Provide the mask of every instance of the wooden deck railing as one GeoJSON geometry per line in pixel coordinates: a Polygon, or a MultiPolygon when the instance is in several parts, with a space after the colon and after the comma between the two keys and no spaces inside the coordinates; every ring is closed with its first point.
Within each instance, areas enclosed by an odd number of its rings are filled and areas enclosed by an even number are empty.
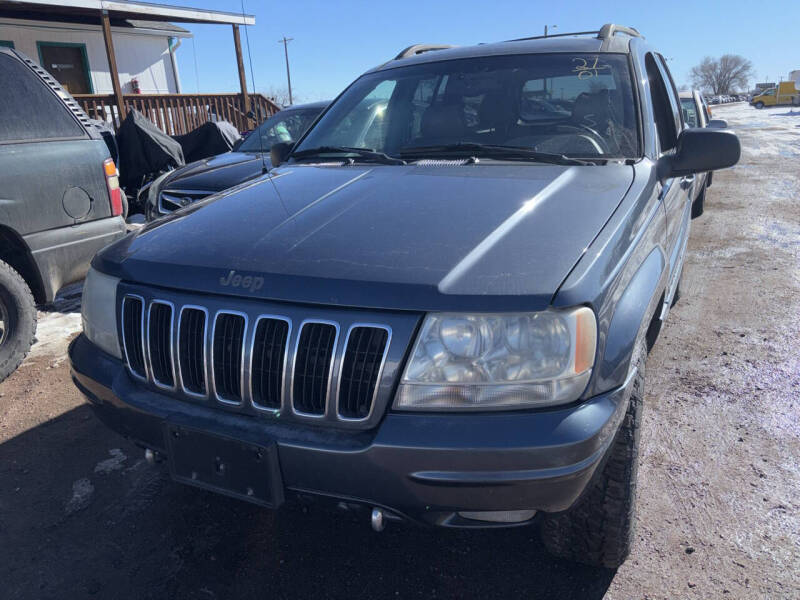
{"type": "MultiPolygon", "coordinates": [[[[130,94],[123,96],[126,110],[135,109],[141,112],[167,134],[178,135],[186,133],[208,121],[229,121],[240,131],[251,130],[255,124],[243,110],[241,94],[233,93],[221,94],[130,94]]],[[[119,113],[113,94],[75,94],[75,98],[90,117],[112,123],[116,129],[120,126],[119,113]]],[[[250,110],[258,123],[280,110],[277,105],[260,94],[248,94],[250,110]]]]}

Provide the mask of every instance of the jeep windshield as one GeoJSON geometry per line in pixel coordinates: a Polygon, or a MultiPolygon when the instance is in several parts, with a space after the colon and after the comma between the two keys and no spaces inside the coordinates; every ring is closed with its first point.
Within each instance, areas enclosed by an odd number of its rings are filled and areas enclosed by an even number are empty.
{"type": "Polygon", "coordinates": [[[347,89],[293,151],[294,160],[317,160],[365,159],[365,151],[410,161],[419,159],[484,157],[492,159],[568,164],[640,157],[637,114],[627,56],[617,54],[560,53],[556,54],[515,54],[431,62],[367,73],[347,89]]]}

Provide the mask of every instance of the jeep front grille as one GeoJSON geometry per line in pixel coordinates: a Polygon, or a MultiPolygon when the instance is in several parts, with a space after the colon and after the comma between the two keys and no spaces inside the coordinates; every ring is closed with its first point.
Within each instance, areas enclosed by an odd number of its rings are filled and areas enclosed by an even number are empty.
{"type": "MultiPolygon", "coordinates": [[[[350,318],[345,320],[304,318],[303,309],[293,308],[284,315],[262,314],[255,302],[229,309],[216,300],[205,307],[171,298],[149,297],[146,292],[141,295],[129,293],[122,294],[120,327],[127,367],[133,375],[167,391],[223,408],[254,414],[280,414],[295,420],[335,421],[344,426],[365,426],[378,420],[372,416],[382,388],[381,406],[387,405],[399,360],[393,362],[388,381],[383,381],[386,362],[392,341],[392,327],[386,324],[363,322],[350,318]]],[[[404,336],[401,358],[419,316],[390,314],[390,319],[399,325],[404,336]]]]}

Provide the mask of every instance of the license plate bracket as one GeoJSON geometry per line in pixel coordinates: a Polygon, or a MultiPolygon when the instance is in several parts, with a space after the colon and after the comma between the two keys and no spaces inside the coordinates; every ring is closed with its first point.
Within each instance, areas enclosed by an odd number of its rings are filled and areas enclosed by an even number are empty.
{"type": "Polygon", "coordinates": [[[164,428],[171,476],[176,481],[271,508],[278,508],[284,501],[283,487],[275,442],[255,443],[168,422],[164,428]]]}

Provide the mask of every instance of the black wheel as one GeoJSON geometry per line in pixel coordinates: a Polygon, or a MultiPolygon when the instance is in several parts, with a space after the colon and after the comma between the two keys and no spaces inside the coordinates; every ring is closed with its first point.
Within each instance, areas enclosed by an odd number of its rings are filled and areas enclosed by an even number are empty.
{"type": "Polygon", "coordinates": [[[125,221],[129,214],[129,203],[126,195],[124,191],[120,190],[121,194],[122,206],[122,216],[125,221]]]}
{"type": "Polygon", "coordinates": [[[759,101],[754,105],[756,109],[761,109],[764,107],[764,103],[760,101],[759,101]]]}
{"type": "Polygon", "coordinates": [[[692,203],[691,214],[692,219],[696,218],[702,215],[704,211],[704,204],[706,192],[707,184],[705,182],[701,191],[692,203]]]}
{"type": "Polygon", "coordinates": [[[26,283],[18,273],[5,262],[0,261],[0,383],[9,376],[19,365],[27,354],[33,342],[36,329],[36,322],[37,316],[34,300],[30,290],[26,283]]]}
{"type": "Polygon", "coordinates": [[[547,516],[542,523],[541,534],[543,543],[550,553],[562,558],[595,566],[617,569],[629,555],[634,532],[636,488],[641,417],[644,387],[646,352],[644,343],[639,343],[636,355],[637,369],[626,414],[607,455],[606,462],[598,467],[587,489],[575,505],[567,512],[547,516]]]}
{"type": "Polygon", "coordinates": [[[670,304],[670,308],[674,307],[680,299],[682,294],[681,289],[683,273],[682,271],[683,265],[681,271],[678,282],[674,291],[672,299],[670,304]]]}
{"type": "Polygon", "coordinates": [[[709,172],[707,176],[706,182],[706,186],[704,187],[708,188],[711,187],[714,173],[713,172],[709,172]]]}

